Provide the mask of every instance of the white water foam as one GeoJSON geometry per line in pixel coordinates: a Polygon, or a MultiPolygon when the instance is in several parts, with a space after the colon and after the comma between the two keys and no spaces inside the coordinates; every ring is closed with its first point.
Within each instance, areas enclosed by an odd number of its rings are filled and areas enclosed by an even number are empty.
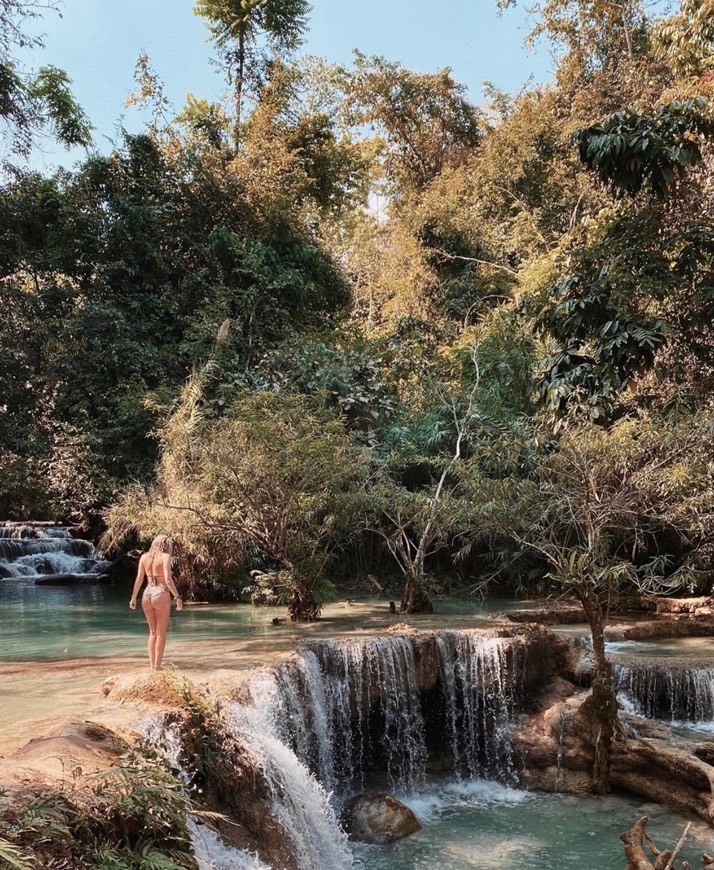
{"type": "Polygon", "coordinates": [[[535,794],[503,785],[490,780],[473,780],[452,782],[426,788],[415,793],[395,796],[412,810],[421,822],[429,823],[447,811],[455,809],[471,809],[504,805],[512,805],[535,799],[535,794]]]}
{"type": "Polygon", "coordinates": [[[188,820],[188,826],[191,837],[192,847],[200,870],[272,870],[269,865],[265,864],[256,854],[245,850],[238,850],[224,843],[217,832],[205,825],[199,825],[193,820],[188,820]]]}
{"type": "Polygon", "coordinates": [[[279,709],[279,685],[274,673],[267,669],[249,683],[254,705],[232,704],[229,715],[229,726],[251,755],[256,766],[264,776],[271,793],[271,804],[292,846],[300,870],[345,870],[354,864],[348,845],[347,838],[339,825],[328,793],[296,755],[281,739],[276,719],[279,709]]]}

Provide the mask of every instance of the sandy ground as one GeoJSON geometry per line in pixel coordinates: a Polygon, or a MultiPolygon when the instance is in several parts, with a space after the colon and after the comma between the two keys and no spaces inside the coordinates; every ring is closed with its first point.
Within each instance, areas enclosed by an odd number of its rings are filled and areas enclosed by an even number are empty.
{"type": "MultiPolygon", "coordinates": [[[[60,723],[71,719],[92,720],[108,726],[124,736],[131,736],[147,713],[139,707],[108,700],[101,690],[106,679],[147,669],[144,651],[139,648],[135,654],[47,661],[0,662],[0,758],[9,755],[32,738],[43,735],[60,723]]],[[[209,678],[229,681],[231,673],[260,665],[279,655],[291,652],[303,641],[313,638],[354,636],[385,633],[394,623],[407,622],[419,628],[451,628],[483,626],[489,623],[477,616],[452,614],[407,617],[389,614],[386,603],[373,604],[336,604],[326,608],[323,619],[313,624],[295,626],[282,624],[263,634],[213,640],[169,641],[165,657],[165,664],[199,683],[209,678]]]]}

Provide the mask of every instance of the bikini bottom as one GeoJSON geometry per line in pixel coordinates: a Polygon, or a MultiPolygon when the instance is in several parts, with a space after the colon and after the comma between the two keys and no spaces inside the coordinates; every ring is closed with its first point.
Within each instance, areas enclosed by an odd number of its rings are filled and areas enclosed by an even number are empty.
{"type": "Polygon", "coordinates": [[[162,594],[169,591],[165,586],[157,584],[148,585],[144,591],[144,598],[148,599],[149,602],[152,602],[162,594]]]}

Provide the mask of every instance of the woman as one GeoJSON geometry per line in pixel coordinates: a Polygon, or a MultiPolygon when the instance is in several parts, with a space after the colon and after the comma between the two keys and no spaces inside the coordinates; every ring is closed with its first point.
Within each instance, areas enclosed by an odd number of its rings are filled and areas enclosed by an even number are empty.
{"type": "Polygon", "coordinates": [[[152,671],[161,670],[169,621],[171,602],[171,595],[176,599],[178,612],[182,610],[184,604],[178,593],[171,574],[172,540],[167,536],[162,534],[155,537],[148,552],[142,555],[139,561],[138,571],[129,605],[132,610],[136,609],[137,596],[145,578],[148,582],[142,597],[142,606],[149,628],[148,652],[152,671]]]}

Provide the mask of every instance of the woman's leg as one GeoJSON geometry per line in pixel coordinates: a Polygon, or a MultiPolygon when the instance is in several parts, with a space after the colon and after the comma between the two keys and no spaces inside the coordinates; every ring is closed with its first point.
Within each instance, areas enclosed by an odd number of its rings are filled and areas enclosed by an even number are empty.
{"type": "Polygon", "coordinates": [[[168,590],[154,599],[153,605],[156,618],[156,637],[154,663],[154,669],[157,670],[161,669],[166,641],[166,636],[169,624],[171,604],[171,597],[168,590]]]}
{"type": "Polygon", "coordinates": [[[148,653],[150,661],[150,666],[152,670],[155,668],[155,658],[157,631],[157,615],[151,600],[147,596],[142,596],[142,608],[146,618],[149,629],[148,649],[148,653]]]}

